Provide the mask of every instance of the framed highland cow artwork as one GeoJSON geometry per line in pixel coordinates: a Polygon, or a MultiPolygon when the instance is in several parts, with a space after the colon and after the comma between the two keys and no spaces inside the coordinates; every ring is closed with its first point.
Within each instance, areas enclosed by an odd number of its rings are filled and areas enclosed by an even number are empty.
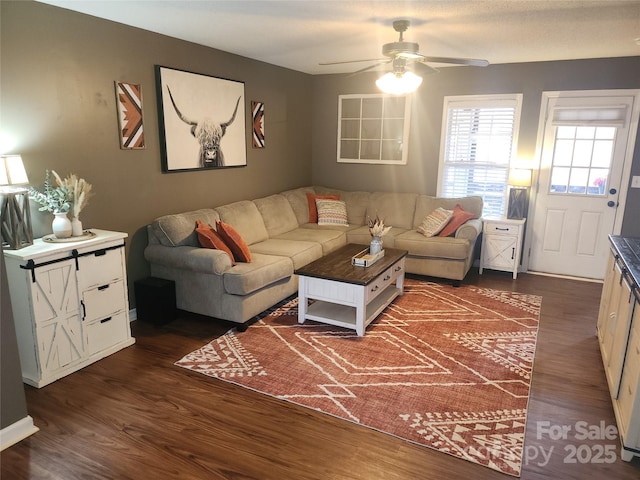
{"type": "Polygon", "coordinates": [[[156,88],[157,92],[162,169],[163,173],[246,166],[246,144],[244,96],[244,82],[219,78],[156,65],[156,88]]]}

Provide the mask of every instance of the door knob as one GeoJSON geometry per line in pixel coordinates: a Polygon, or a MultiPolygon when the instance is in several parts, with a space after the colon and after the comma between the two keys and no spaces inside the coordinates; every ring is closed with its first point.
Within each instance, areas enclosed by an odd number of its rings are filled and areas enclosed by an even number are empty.
{"type": "Polygon", "coordinates": [[[607,204],[610,207],[614,207],[616,206],[616,202],[612,201],[608,201],[607,204]]]}

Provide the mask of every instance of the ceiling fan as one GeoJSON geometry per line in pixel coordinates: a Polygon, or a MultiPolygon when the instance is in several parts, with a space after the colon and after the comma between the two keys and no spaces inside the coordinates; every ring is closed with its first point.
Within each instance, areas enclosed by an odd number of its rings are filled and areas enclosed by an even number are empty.
{"type": "Polygon", "coordinates": [[[489,66],[489,61],[480,59],[456,58],[427,56],[419,53],[419,45],[416,43],[404,41],[403,35],[410,25],[410,20],[397,20],[393,22],[393,29],[399,33],[399,41],[385,44],[382,47],[382,53],[385,58],[369,59],[320,63],[320,65],[332,65],[363,62],[378,62],[374,64],[354,72],[351,74],[358,74],[388,63],[392,64],[394,74],[398,76],[411,69],[418,70],[423,74],[428,74],[438,72],[435,68],[429,66],[424,62],[477,66],[489,66]]]}

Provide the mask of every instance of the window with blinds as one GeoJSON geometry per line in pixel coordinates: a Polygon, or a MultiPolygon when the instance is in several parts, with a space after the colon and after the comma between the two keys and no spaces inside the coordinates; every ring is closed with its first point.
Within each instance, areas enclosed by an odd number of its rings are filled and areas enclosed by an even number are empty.
{"type": "Polygon", "coordinates": [[[551,177],[548,194],[600,196],[606,196],[615,145],[617,128],[626,126],[627,105],[623,104],[603,105],[571,105],[555,106],[552,115],[552,125],[556,127],[555,138],[551,168],[551,177]]]}
{"type": "Polygon", "coordinates": [[[446,197],[482,196],[484,203],[483,215],[491,215],[502,216],[506,210],[507,184],[510,164],[516,153],[517,136],[522,98],[521,93],[504,96],[481,96],[445,97],[438,188],[438,195],[446,197]]]}

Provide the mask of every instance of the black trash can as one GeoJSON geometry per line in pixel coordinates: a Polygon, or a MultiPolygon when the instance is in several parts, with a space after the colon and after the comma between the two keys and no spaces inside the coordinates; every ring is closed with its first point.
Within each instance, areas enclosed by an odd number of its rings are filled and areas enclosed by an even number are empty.
{"type": "Polygon", "coordinates": [[[134,287],[135,291],[137,319],[157,325],[163,325],[175,319],[177,310],[176,305],[175,281],[153,277],[149,277],[135,282],[134,287]]]}

